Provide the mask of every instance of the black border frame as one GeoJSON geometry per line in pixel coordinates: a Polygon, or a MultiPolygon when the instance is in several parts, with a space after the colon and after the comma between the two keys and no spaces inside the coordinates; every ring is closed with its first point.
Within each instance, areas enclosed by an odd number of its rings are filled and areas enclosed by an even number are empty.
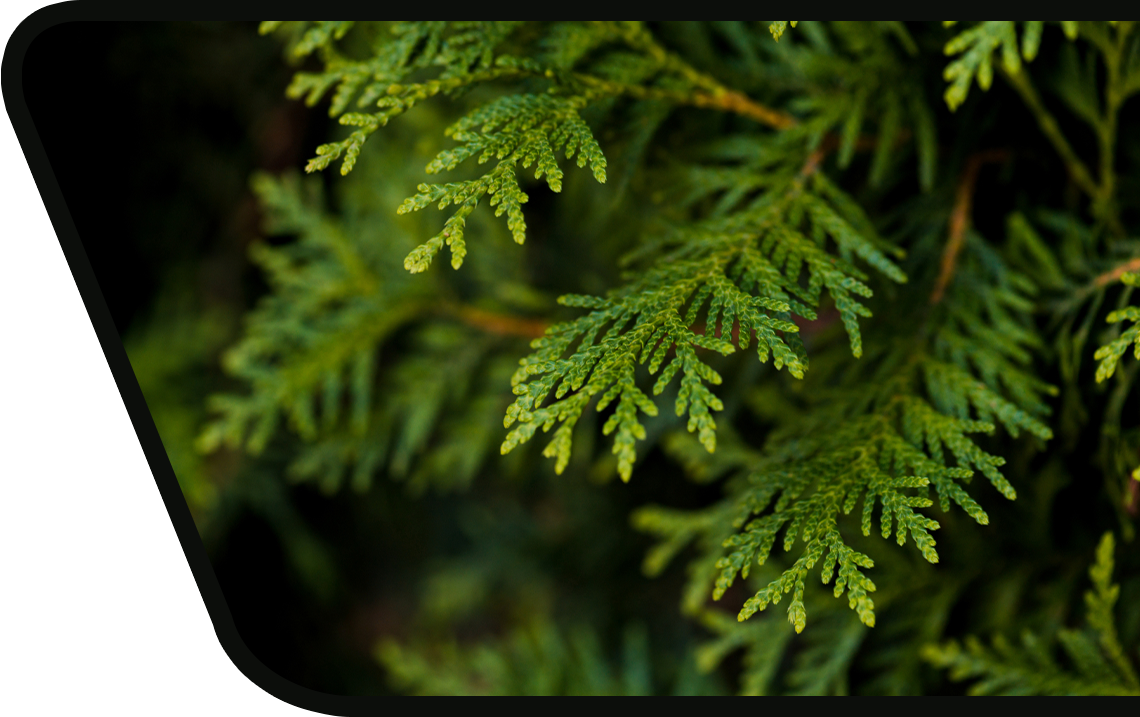
{"type": "MultiPolygon", "coordinates": [[[[3,101],[16,136],[15,171],[16,333],[16,407],[26,419],[16,421],[16,475],[26,475],[31,467],[30,430],[26,417],[32,389],[26,378],[31,367],[31,216],[34,199],[33,184],[38,192],[104,355],[163,502],[222,650],[247,679],[271,696],[308,699],[339,695],[319,692],[289,681],[266,666],[242,639],[194,521],[128,357],[87,254],[24,97],[24,59],[33,41],[50,27],[67,22],[58,16],[47,20],[42,17],[58,9],[39,5],[31,22],[20,22],[8,39],[0,69],[3,101]]],[[[35,694],[31,667],[31,593],[19,588],[15,597],[16,643],[16,709],[32,700],[42,709],[44,696],[35,694]]],[[[16,585],[26,587],[31,568],[30,517],[26,509],[31,496],[29,483],[15,480],[16,585]]],[[[20,21],[29,21],[24,12],[20,21]]]]}

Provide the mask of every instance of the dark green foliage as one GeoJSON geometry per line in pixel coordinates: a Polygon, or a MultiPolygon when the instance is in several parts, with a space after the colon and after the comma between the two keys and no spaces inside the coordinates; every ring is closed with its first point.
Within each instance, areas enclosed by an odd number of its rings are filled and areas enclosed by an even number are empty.
{"type": "MultiPolygon", "coordinates": [[[[939,562],[932,532],[941,526],[915,509],[934,505],[925,494],[932,488],[943,513],[956,504],[982,525],[989,523],[987,514],[962,486],[978,471],[1008,499],[1016,493],[999,469],[1006,461],[981,449],[970,433],[994,433],[996,422],[1014,437],[1023,429],[1045,440],[1052,432],[1035,416],[1047,412],[1039,394],[1048,388],[1025,373],[1031,339],[1024,313],[1029,305],[1017,289],[1018,280],[978,243],[972,247],[981,255],[959,270],[958,283],[937,317],[944,323],[931,340],[925,332],[871,358],[875,367],[857,382],[872,389],[827,392],[826,384],[817,388],[828,397],[814,410],[810,406],[798,416],[785,415],[783,425],[771,434],[766,454],[748,462],[730,485],[727,500],[690,519],[689,538],[706,530],[718,535],[727,554],[714,561],[718,570],[713,597],[719,599],[739,576],[747,578],[753,564],[765,565],[780,534],[785,553],[803,541],[801,557],[744,604],[739,616],[741,621],[792,593],[788,616],[798,633],[807,623],[803,597],[807,573],[819,564],[823,583],[835,582],[835,598],[847,592],[849,605],[869,627],[875,624],[871,593],[877,588],[863,571],[874,566],[874,560],[846,544],[837,521],[860,507],[860,531],[869,537],[878,506],[880,535],[905,546],[909,535],[926,561],[939,562]],[[994,290],[982,296],[969,290],[980,279],[996,283],[994,290]],[[966,310],[983,322],[967,327],[957,322],[966,310]],[[822,427],[838,416],[846,420],[828,431],[822,427]],[[737,529],[724,535],[726,523],[737,529]],[[906,489],[927,489],[915,495],[906,489]]],[[[679,516],[646,508],[635,517],[639,528],[668,537],[678,530],[679,516]]]]}
{"type": "MultiPolygon", "coordinates": [[[[713,26],[759,77],[758,97],[792,96],[786,112],[754,104],[663,46],[639,23],[476,24],[420,23],[373,29],[370,59],[343,60],[335,27],[318,24],[299,35],[298,52],[324,51],[325,74],[299,74],[291,91],[315,101],[336,85],[331,113],[360,129],[342,143],[320,147],[310,172],[344,155],[343,174],[353,167],[366,137],[425,99],[494,82],[504,93],[480,96],[445,133],[458,144],[438,154],[426,171],[454,171],[471,157],[499,163],[476,179],[426,186],[399,206],[399,213],[453,204],[458,208],[441,233],[406,256],[405,269],[423,273],[445,243],[457,270],[466,256],[466,221],[487,195],[519,244],[526,234],[518,169],[531,166],[555,193],[563,189],[559,155],[590,165],[601,182],[608,162],[583,117],[620,116],[622,99],[649,130],[627,140],[637,162],[666,115],[647,104],[710,107],[747,117],[777,131],[700,132],[661,177],[672,204],[624,261],[626,279],[605,297],[570,293],[558,301],[585,314],[548,327],[511,378],[516,399],[506,413],[503,455],[527,442],[539,428],[555,433],[543,452],[561,474],[570,465],[572,440],[589,405],[609,414],[601,430],[612,437],[617,473],[628,482],[638,461],[636,442],[657,440],[640,417],[662,420],[641,374],[643,365],[653,377],[652,397],[666,392],[707,454],[726,448],[730,456],[711,465],[678,435],[665,444],[701,482],[728,474],[721,502],[694,512],[648,506],[634,515],[634,526],[664,540],[645,563],[656,574],[690,542],[701,547],[690,566],[689,611],[703,613],[694,598],[709,589],[715,600],[771,558],[778,540],[786,553],[801,543],[797,558],[767,576],[738,614],[742,621],[791,594],[788,618],[798,634],[807,624],[806,578],[814,569],[867,627],[876,625],[872,555],[854,546],[852,532],[870,537],[877,512],[880,538],[913,543],[927,563],[940,562],[933,533],[943,526],[925,508],[957,506],[979,524],[988,525],[987,496],[967,487],[977,473],[1009,500],[1017,494],[985,434],[1051,440],[1049,397],[1058,392],[1035,373],[1034,358],[1045,346],[1032,317],[1042,291],[1059,291],[1063,272],[1022,214],[1010,214],[1008,246],[1024,243],[1051,272],[1035,276],[1011,267],[999,246],[969,227],[961,187],[953,207],[915,218],[888,243],[857,201],[820,167],[833,149],[839,171],[852,164],[867,125],[878,125],[868,179],[871,187],[898,185],[896,147],[914,144],[920,186],[933,187],[937,170],[934,122],[912,59],[922,51],[905,26],[896,23],[803,25],[803,40],[764,45],[730,22],[713,26]],[[746,447],[713,416],[725,411],[723,359],[756,343],[757,358],[805,382],[756,450],[746,447]],[[799,334],[832,310],[847,333],[855,364],[847,365],[823,342],[823,370],[807,370],[814,350],[799,334]],[[936,279],[925,267],[934,256],[929,243],[948,216],[951,235],[936,279]],[[904,284],[910,274],[926,279],[878,300],[882,279],[904,284]],[[381,107],[376,114],[342,114],[359,91],[358,105],[381,107]]],[[[945,68],[947,106],[962,106],[972,80],[990,90],[996,51],[1005,74],[1036,111],[1022,65],[1040,54],[1043,23],[991,22],[967,27],[945,43],[945,53],[961,56],[945,68]]],[[[846,667],[862,643],[860,628],[845,627],[803,658],[814,666],[788,682],[807,691],[846,691],[846,667]]],[[[783,647],[752,654],[747,692],[766,692],[783,647]]],[[[1097,352],[1101,382],[1136,338],[1131,327],[1097,352]]],[[[303,437],[316,437],[307,389],[296,422],[303,437]]],[[[402,677],[410,690],[449,690],[409,674],[402,677]]],[[[1111,203],[1098,193],[1091,209],[1116,223],[1111,203]]],[[[962,187],[971,194],[979,164],[965,171],[962,187]]],[[[788,33],[788,22],[769,26],[774,41],[788,33]]],[[[1138,320],[1122,307],[1108,321],[1138,320]]],[[[396,666],[398,647],[389,646],[384,660],[396,666]]],[[[397,413],[421,410],[393,399],[397,413]]],[[[1063,24],[1070,41],[1078,34],[1073,23],[1063,24]]],[[[438,406],[422,382],[426,406],[438,406]]],[[[266,386],[289,385],[272,376],[266,386]]]]}
{"type": "MultiPolygon", "coordinates": [[[[529,439],[540,424],[545,431],[560,423],[546,454],[557,459],[556,471],[560,473],[569,460],[572,431],[588,401],[599,393],[598,411],[618,400],[616,411],[603,432],[617,431],[614,446],[623,480],[628,480],[636,457],[633,440],[646,438],[636,412],[657,415],[656,405],[634,384],[635,367],[648,363],[649,374],[661,373],[652,390],[659,396],[679,372],[681,387],[676,399],[676,415],[689,414],[688,426],[710,453],[716,449],[715,422],[709,410],[723,410],[723,404],[704,384],[720,385],[722,378],[696,353],[700,348],[726,355],[748,348],[754,335],[759,359],[803,379],[808,359],[792,315],[814,321],[824,288],[838,309],[849,334],[854,356],[863,354],[857,318],[871,313],[851,295],[870,297],[865,274],[847,262],[854,254],[897,281],[905,281],[903,273],[851,225],[866,225],[865,217],[855,217],[850,224],[827,202],[806,192],[800,177],[778,185],[729,217],[696,224],[661,242],[674,245],[638,280],[607,299],[579,296],[562,296],[560,304],[594,310],[591,314],[572,323],[555,326],[531,345],[538,351],[525,359],[512,381],[519,397],[508,411],[506,425],[522,424],[508,435],[502,449],[505,453],[529,439]],[[834,242],[843,261],[826,252],[827,241],[834,242]],[[703,316],[703,328],[698,336],[692,327],[703,316]],[[798,283],[802,271],[809,276],[806,287],[798,283]],[[556,401],[541,406],[552,391],[556,401]],[[573,345],[576,352],[563,358],[573,345]]],[[[817,177],[812,187],[822,194],[836,191],[817,177]]],[[[761,188],[768,178],[758,175],[753,182],[761,188]]]]}
{"type": "MultiPolygon", "coordinates": [[[[1140,365],[1140,310],[1128,303],[1137,280],[1140,141],[1121,118],[1140,83],[1140,37],[1132,23],[509,22],[263,23],[307,62],[288,94],[327,106],[340,125],[305,168],[311,173],[339,164],[343,178],[255,177],[269,237],[252,252],[270,285],[224,364],[241,388],[217,395],[199,447],[283,452],[286,474],[335,493],[342,484],[375,492],[374,474],[406,481],[416,496],[463,491],[472,504],[529,506],[531,528],[510,534],[492,519],[464,532],[473,552],[416,566],[424,592],[405,629],[376,648],[394,689],[419,694],[569,694],[718,691],[727,679],[741,694],[911,693],[947,689],[946,679],[980,678],[976,693],[1135,693],[1136,618],[1114,619],[1113,540],[1099,545],[1085,630],[1064,628],[1072,586],[1094,539],[1109,529],[1132,546],[1140,472],[1140,432],[1132,390],[1140,365]],[[580,573],[551,552],[627,555],[608,536],[650,540],[642,573],[681,593],[681,611],[702,634],[661,638],[685,657],[650,660],[639,608],[575,592],[583,572],[623,595],[640,594],[630,565],[595,561],[580,573]],[[967,638],[1004,620],[1025,633],[1021,647],[967,638]],[[446,245],[455,272],[431,266],[446,245]],[[1067,657],[1056,660],[1045,634],[1056,634],[1067,657]],[[541,452],[528,443],[540,429],[552,435],[541,452]],[[787,622],[764,611],[787,599],[787,622]],[[422,166],[448,181],[421,183],[422,166]],[[440,229],[428,206],[451,212],[440,229]]],[[[1135,560],[1120,560],[1124,590],[1138,590],[1135,560]]]]}
{"type": "MultiPolygon", "coordinates": [[[[550,622],[543,621],[529,627],[517,629],[499,643],[481,644],[467,650],[455,645],[417,650],[392,641],[381,644],[377,650],[377,658],[389,670],[395,687],[407,693],[422,695],[588,695],[643,696],[655,694],[649,643],[644,629],[625,629],[620,661],[615,667],[609,663],[596,635],[588,626],[573,626],[568,635],[561,634],[550,622]]],[[[673,680],[670,692],[681,695],[719,694],[717,685],[690,667],[673,680]]]]}
{"type": "Polygon", "coordinates": [[[949,668],[952,680],[982,678],[971,687],[971,695],[1118,695],[1140,696],[1140,679],[1119,639],[1115,625],[1114,607],[1119,596],[1119,586],[1112,583],[1114,540],[1110,532],[1104,536],[1097,550],[1095,563],[1088,572],[1094,586],[1084,596],[1087,612],[1085,629],[1079,630],[1061,630],[1056,637],[1072,667],[1061,666],[1054,658],[1052,644],[1031,632],[1023,633],[1018,647],[1001,637],[994,638],[991,650],[974,637],[968,637],[964,647],[954,642],[938,647],[931,646],[924,651],[925,658],[941,667],[949,668]]]}
{"type": "MultiPolygon", "coordinates": [[[[261,244],[252,253],[265,272],[274,290],[248,318],[244,340],[226,353],[226,370],[251,384],[250,395],[219,395],[210,400],[219,417],[201,436],[200,447],[208,452],[223,444],[260,454],[282,424],[306,442],[288,469],[292,478],[317,481],[326,491],[335,491],[348,476],[356,490],[366,490],[376,470],[386,467],[391,474],[409,478],[420,491],[431,481],[438,487],[465,487],[497,440],[493,428],[506,402],[503,384],[510,374],[513,350],[503,355],[504,343],[463,323],[472,310],[447,297],[447,287],[414,279],[390,264],[380,247],[408,240],[406,230],[383,213],[376,215],[376,193],[371,189],[341,197],[348,220],[336,221],[323,208],[317,184],[258,175],[253,185],[267,211],[267,232],[279,235],[296,235],[299,240],[277,247],[261,244]],[[384,347],[411,346],[407,358],[384,361],[384,347]],[[424,316],[452,317],[441,323],[417,324],[424,316]]],[[[494,282],[509,282],[509,273],[497,273],[494,282]]]]}

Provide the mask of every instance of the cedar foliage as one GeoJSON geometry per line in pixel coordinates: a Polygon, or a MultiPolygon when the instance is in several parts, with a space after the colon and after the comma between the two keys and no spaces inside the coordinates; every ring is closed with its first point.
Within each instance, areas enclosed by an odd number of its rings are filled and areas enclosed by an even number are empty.
{"type": "Polygon", "coordinates": [[[288,96],[327,108],[344,137],[317,147],[306,173],[253,179],[273,242],[253,250],[270,288],[223,361],[237,388],[214,396],[199,450],[283,451],[288,478],[316,482],[325,492],[378,490],[377,477],[404,480],[415,496],[457,492],[478,503],[480,482],[510,494],[538,490],[596,492],[614,476],[650,497],[624,518],[605,511],[573,519],[579,545],[618,529],[650,538],[642,573],[678,590],[680,609],[661,619],[690,622],[665,662],[653,661],[644,626],[563,619],[557,563],[520,557],[519,537],[486,521],[465,529],[472,553],[427,569],[417,628],[376,648],[394,689],[416,693],[848,693],[924,693],[970,677],[981,694],[1135,694],[1140,627],[1135,536],[1140,435],[1132,389],[1140,359],[1140,309],[1130,303],[1140,268],[1136,191],[1140,139],[1126,120],[1140,86],[1140,33],[1133,22],[917,23],[881,22],[272,22],[261,24],[300,63],[288,96]],[[497,600],[513,606],[473,639],[459,629],[497,600]],[[1071,618],[1091,563],[1086,622],[1071,618]],[[695,487],[670,504],[678,474],[695,487]],[[973,634],[996,633],[989,648],[973,634]]]}

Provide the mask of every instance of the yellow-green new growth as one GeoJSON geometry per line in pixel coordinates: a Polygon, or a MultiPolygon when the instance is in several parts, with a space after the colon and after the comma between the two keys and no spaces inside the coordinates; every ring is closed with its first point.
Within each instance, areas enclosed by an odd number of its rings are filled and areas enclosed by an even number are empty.
{"type": "Polygon", "coordinates": [[[452,204],[459,207],[440,234],[415,249],[405,260],[404,267],[414,274],[425,271],[436,253],[446,244],[452,249],[452,267],[458,270],[466,253],[463,235],[465,220],[484,197],[489,196],[497,217],[507,213],[509,227],[516,243],[525,242],[526,226],[521,207],[530,197],[518,186],[517,171],[535,165],[535,179],[544,179],[553,192],[561,192],[563,175],[558,156],[575,160],[580,168],[589,164],[595,179],[600,183],[606,182],[606,160],[590,129],[577,112],[587,101],[580,97],[561,98],[548,95],[523,94],[502,97],[476,109],[449,128],[446,133],[460,143],[458,147],[440,152],[425,169],[430,174],[452,170],[468,159],[475,158],[479,165],[496,159],[496,167],[478,179],[446,184],[420,184],[418,194],[405,200],[397,210],[398,215],[413,212],[435,203],[441,210],[452,204]]]}
{"type": "Polygon", "coordinates": [[[1124,683],[1134,691],[1140,694],[1140,678],[1120,642],[1113,612],[1120,593],[1120,586],[1112,583],[1114,564],[1115,539],[1112,533],[1105,533],[1097,549],[1095,563],[1090,567],[1089,575],[1094,588],[1085,593],[1084,598],[1087,609],[1087,619],[1090,627],[1097,635],[1102,649],[1124,683]]]}
{"type": "Polygon", "coordinates": [[[795,28],[798,21],[774,21],[768,28],[773,38],[778,42],[789,26],[795,28]]]}
{"type": "MultiPolygon", "coordinates": [[[[1100,362],[1095,376],[1098,383],[1112,377],[1121,358],[1130,346],[1134,345],[1134,357],[1140,360],[1140,307],[1129,306],[1110,313],[1106,320],[1110,323],[1133,322],[1131,326],[1121,333],[1117,339],[1099,348],[1093,357],[1100,362]]],[[[1131,287],[1140,286],[1140,273],[1126,273],[1121,278],[1122,283],[1131,287]]]]}
{"type": "MultiPolygon", "coordinates": [[[[1001,50],[1001,67],[1012,76],[1022,71],[1022,60],[1029,62],[1035,58],[1039,50],[1044,21],[1025,21],[1021,32],[1020,51],[1015,21],[984,21],[962,32],[949,41],[943,49],[947,56],[961,55],[946,67],[943,74],[944,79],[951,83],[944,93],[944,98],[951,111],[956,110],[965,100],[974,79],[982,90],[988,90],[992,83],[994,67],[993,56],[996,51],[1001,50]]],[[[1077,21],[1062,21],[1062,30],[1069,40],[1075,39],[1079,33],[1077,21]]],[[[951,21],[943,24],[949,27],[956,23],[951,21]]]]}
{"type": "MultiPolygon", "coordinates": [[[[923,94],[925,56],[936,31],[914,35],[904,25],[803,24],[789,43],[776,44],[793,23],[710,23],[698,45],[735,48],[733,63],[685,61],[688,36],[640,23],[400,23],[361,62],[343,57],[335,42],[348,31],[337,22],[297,28],[296,51],[321,54],[323,73],[299,74],[290,93],[314,102],[331,93],[333,114],[356,129],[348,138],[321,147],[309,170],[343,159],[341,173],[352,170],[368,137],[422,101],[443,95],[469,103],[446,134],[455,144],[430,161],[429,174],[488,164],[477,178],[418,186],[418,193],[402,202],[399,222],[413,223],[430,204],[453,211],[440,232],[407,254],[404,269],[424,273],[447,246],[457,270],[483,217],[473,212],[485,199],[520,244],[526,233],[529,171],[559,193],[567,180],[563,159],[606,181],[607,160],[583,116],[606,139],[616,186],[632,190],[611,220],[635,222],[650,215],[668,227],[636,230],[647,240],[623,261],[624,281],[602,297],[571,294],[558,301],[581,311],[573,320],[553,324],[515,367],[518,351],[507,352],[500,388],[509,375],[515,398],[506,410],[501,453],[553,432],[543,452],[561,474],[568,467],[577,424],[594,403],[610,436],[618,474],[628,481],[647,443],[675,453],[683,443],[688,460],[677,460],[702,485],[724,477],[724,500],[705,511],[646,509],[635,514],[635,526],[662,539],[646,559],[646,572],[657,573],[695,541],[699,552],[690,569],[689,612],[766,566],[737,615],[740,622],[788,597],[787,617],[797,634],[816,610],[807,577],[813,570],[859,617],[835,652],[853,654],[874,623],[876,586],[867,572],[879,562],[881,595],[895,594],[889,559],[877,553],[872,533],[903,546],[910,538],[926,564],[940,559],[933,533],[948,521],[929,514],[957,505],[978,525],[991,522],[969,480],[982,475],[999,493],[1012,500],[1026,486],[1002,471],[1005,436],[1052,437],[1045,397],[1058,392],[1038,379],[1035,350],[1043,345],[1035,283],[1058,293],[1076,269],[1054,261],[1055,278],[1010,269],[1025,257],[968,226],[944,256],[946,300],[928,302],[921,287],[900,287],[907,280],[894,239],[907,243],[914,259],[907,269],[921,283],[935,266],[961,156],[953,146],[954,122],[937,120],[923,94]],[[739,405],[753,406],[778,395],[772,406],[754,408],[764,448],[733,438],[739,405]],[[928,191],[916,205],[894,205],[914,183],[897,177],[906,164],[918,167],[919,186],[928,191]],[[681,420],[673,432],[656,396],[672,404],[681,420]],[[880,209],[874,225],[859,203],[880,209]],[[838,187],[857,185],[859,202],[838,187]],[[755,345],[758,362],[738,353],[755,345]]],[[[255,388],[251,398],[222,405],[226,437],[257,427],[248,445],[262,447],[278,415],[318,445],[299,462],[311,473],[354,459],[372,469],[405,465],[462,402],[450,402],[448,381],[422,374],[462,364],[456,373],[472,377],[482,356],[475,337],[454,326],[416,336],[435,347],[374,381],[379,341],[394,329],[375,315],[392,316],[392,307],[371,303],[376,289],[342,290],[340,262],[275,248],[261,257],[298,308],[333,306],[328,323],[319,314],[264,312],[232,364],[255,388]],[[363,410],[369,433],[346,428],[338,416],[350,402],[342,383],[377,385],[351,398],[351,411],[363,410]],[[372,396],[415,377],[382,411],[372,396]],[[382,421],[412,423],[410,439],[382,421]]],[[[960,107],[974,81],[985,90],[1001,69],[1025,99],[1026,64],[1038,54],[1043,23],[985,22],[958,33],[944,48],[955,56],[945,74],[950,109],[960,107]]],[[[1087,597],[1094,637],[1062,633],[1061,642],[1077,656],[1100,650],[1128,683],[1128,659],[1112,630],[1111,545],[1101,544],[1097,566],[1110,565],[1087,597]]],[[[1098,352],[1098,381],[1109,378],[1129,345],[1140,359],[1140,309],[1124,308],[1108,318],[1135,324],[1098,352]]],[[[451,451],[500,442],[494,420],[478,436],[448,441],[451,451]]],[[[454,289],[440,273],[414,278],[429,293],[454,289]]],[[[541,333],[553,315],[509,336],[509,341],[541,333]]],[[[511,398],[481,396],[499,417],[511,398]]],[[[1020,134],[1010,152],[1019,155],[1034,139],[1020,134]]],[[[1071,39],[1077,23],[1061,23],[1071,39]]]]}
{"type": "Polygon", "coordinates": [[[558,324],[531,345],[536,351],[522,361],[511,383],[518,398],[508,409],[503,425],[511,429],[500,450],[505,454],[529,440],[540,426],[545,432],[559,426],[543,454],[556,459],[555,471],[560,473],[569,462],[574,427],[594,396],[601,396],[596,409],[601,411],[617,400],[616,412],[605,424],[603,434],[615,433],[613,449],[623,481],[630,478],[636,458],[636,442],[646,435],[637,413],[655,416],[658,408],[635,383],[636,367],[647,364],[650,375],[659,374],[652,393],[660,396],[678,373],[682,375],[674,409],[679,417],[689,413],[688,427],[710,454],[716,447],[716,423],[711,412],[723,410],[723,403],[707,386],[721,384],[721,377],[698,352],[702,350],[728,355],[755,342],[758,358],[803,379],[808,359],[792,315],[814,321],[825,288],[834,302],[856,358],[863,353],[858,319],[871,313],[858,299],[872,296],[865,274],[848,260],[856,256],[900,284],[907,278],[887,256],[872,231],[840,192],[820,176],[806,185],[798,175],[728,216],[704,221],[677,234],[677,247],[609,299],[581,296],[563,296],[561,304],[590,309],[591,313],[572,322],[558,324]],[[837,252],[828,251],[826,242],[834,242],[837,252]]]}
{"type": "MultiPolygon", "coordinates": [[[[927,563],[940,561],[932,533],[941,525],[920,511],[934,506],[932,490],[943,513],[957,505],[980,525],[989,524],[989,516],[964,487],[979,472],[1006,498],[1015,499],[1016,491],[1000,470],[1006,460],[983,449],[971,434],[995,432],[999,423],[1011,436],[1026,431],[1045,441],[1053,434],[1039,417],[1049,412],[1040,395],[1050,390],[1027,370],[1035,337],[1028,329],[1032,307],[1023,293],[1030,289],[981,243],[971,245],[931,338],[894,343],[894,351],[877,353],[874,362],[852,378],[867,389],[833,393],[815,409],[787,416],[760,456],[737,450],[740,473],[728,481],[728,496],[714,507],[686,514],[654,507],[637,512],[634,525],[663,539],[652,555],[655,570],[696,538],[703,544],[702,554],[693,564],[693,590],[713,588],[713,599],[723,598],[737,579],[747,579],[754,567],[769,564],[779,543],[787,553],[802,542],[798,557],[743,604],[737,619],[745,620],[793,593],[787,616],[797,632],[806,625],[807,608],[803,598],[808,573],[819,567],[823,584],[833,583],[836,598],[847,592],[849,606],[866,626],[875,625],[874,584],[864,572],[875,564],[871,557],[850,546],[844,536],[844,518],[861,506],[856,524],[864,536],[872,535],[877,510],[880,536],[904,545],[910,537],[927,563]],[[987,293],[974,290],[981,281],[997,284],[987,293]]],[[[898,330],[915,331],[905,320],[898,330]]]]}

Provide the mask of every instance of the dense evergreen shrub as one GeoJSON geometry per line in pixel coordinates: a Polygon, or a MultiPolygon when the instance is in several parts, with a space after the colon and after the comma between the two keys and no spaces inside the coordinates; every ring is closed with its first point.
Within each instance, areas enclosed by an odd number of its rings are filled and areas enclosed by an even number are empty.
{"type": "MultiPolygon", "coordinates": [[[[252,249],[269,287],[223,360],[232,382],[209,399],[210,417],[196,442],[200,454],[242,461],[245,478],[220,485],[206,470],[182,478],[205,526],[231,495],[283,481],[312,482],[332,500],[371,506],[353,519],[378,522],[407,551],[388,575],[409,590],[375,649],[392,689],[417,693],[884,693],[1139,694],[1140,568],[1135,541],[1140,455],[1135,384],[1140,359],[1140,310],[1131,300],[1140,275],[1140,115],[1140,34],[1133,22],[774,22],[327,22],[263,22],[299,66],[287,93],[328,111],[343,128],[298,172],[254,177],[267,237],[252,249]]],[[[337,565],[306,531],[280,526],[293,565],[318,594],[337,581],[337,565]]]]}

